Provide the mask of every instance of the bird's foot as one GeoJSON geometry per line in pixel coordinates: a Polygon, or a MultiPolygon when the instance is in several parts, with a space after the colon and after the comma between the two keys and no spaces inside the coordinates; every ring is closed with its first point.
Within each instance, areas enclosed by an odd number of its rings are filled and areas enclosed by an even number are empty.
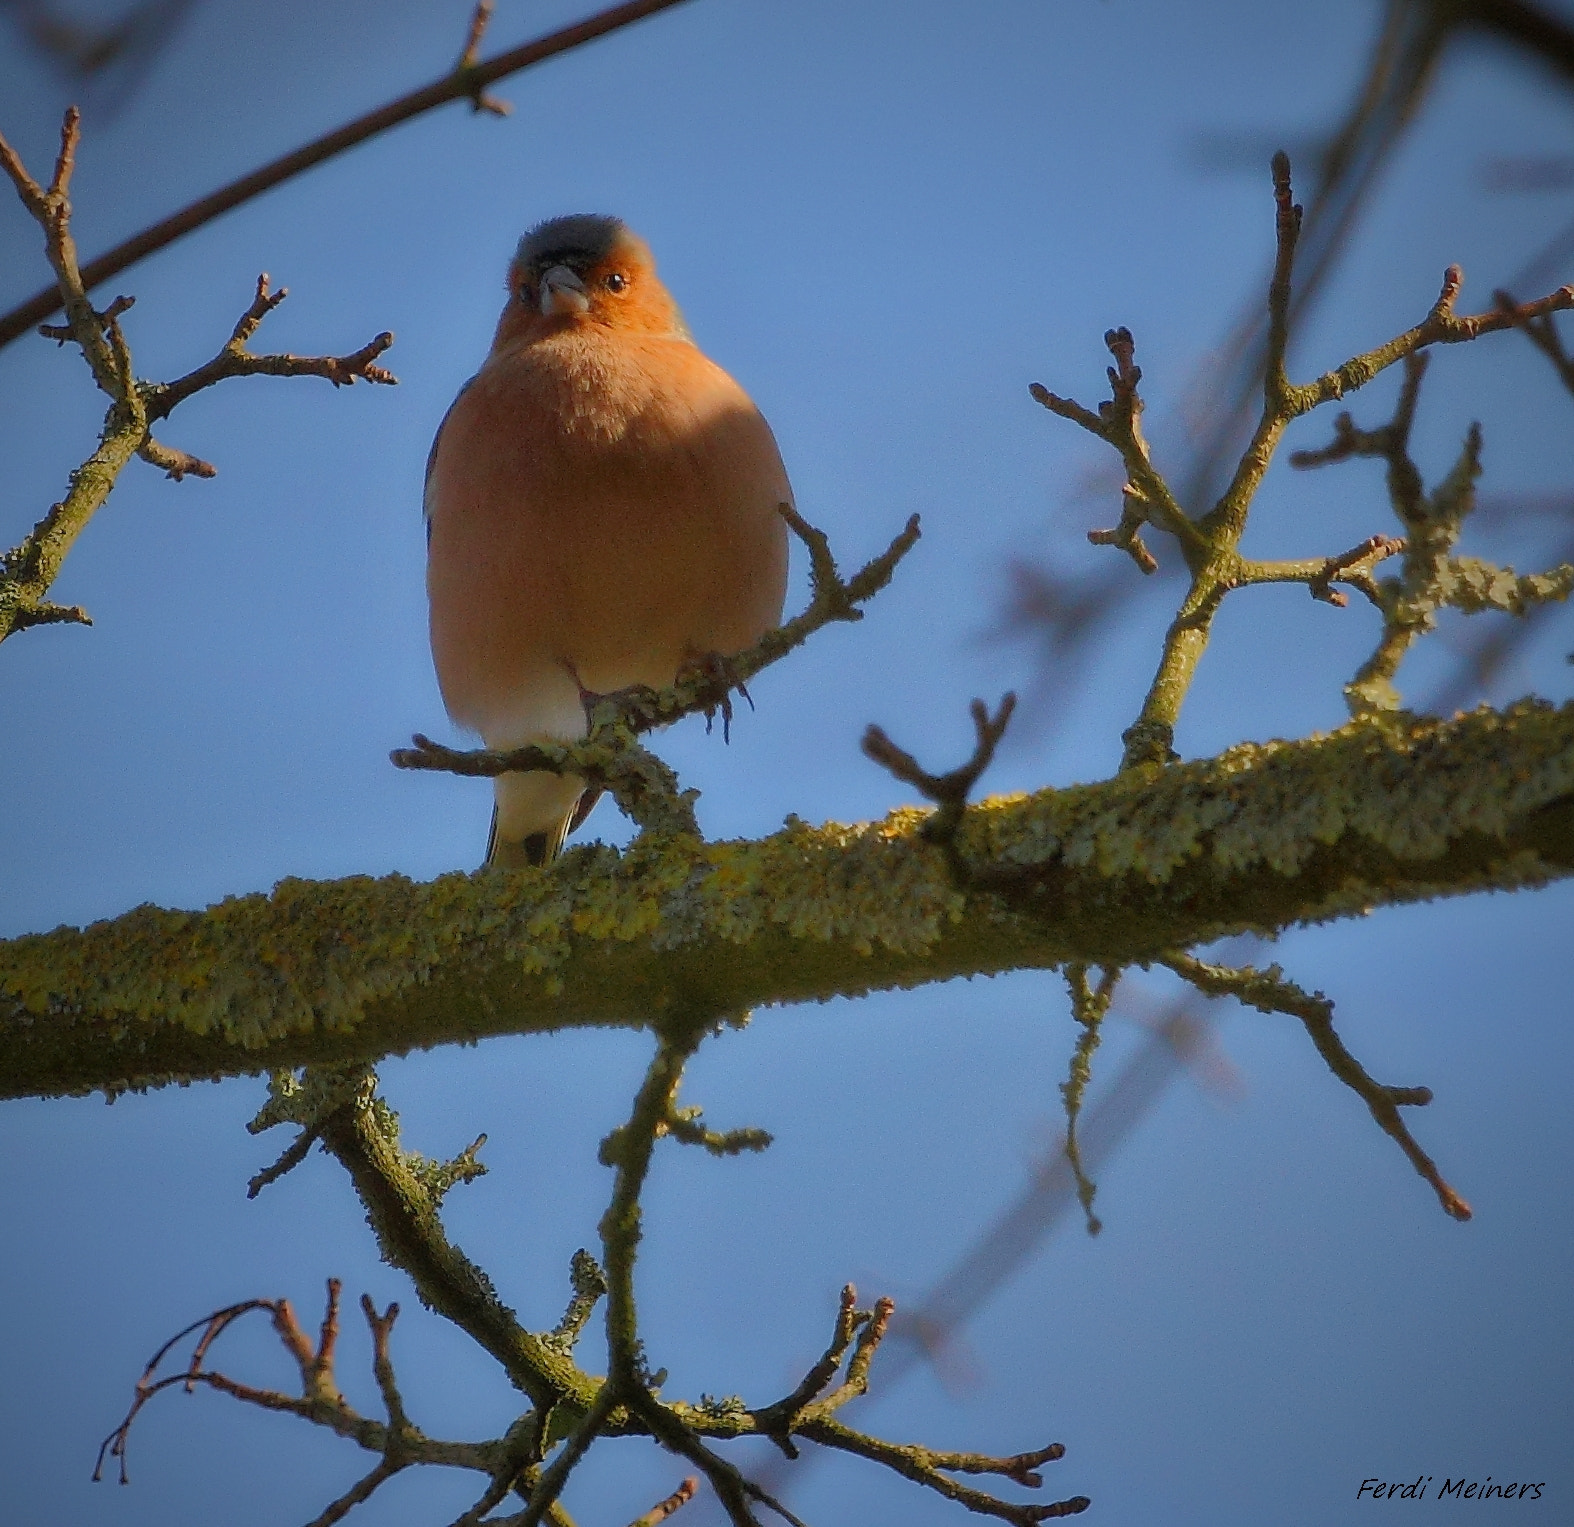
{"type": "Polygon", "coordinates": [[[610,706],[617,718],[627,722],[637,734],[647,731],[676,718],[665,714],[661,704],[662,692],[642,682],[607,692],[598,692],[586,688],[575,675],[579,699],[589,726],[594,727],[598,711],[610,706]]]}
{"type": "Polygon", "coordinates": [[[638,734],[666,725],[696,711],[705,715],[709,732],[718,713],[722,720],[724,739],[730,742],[730,727],[733,716],[731,693],[735,690],[754,707],[743,678],[730,657],[714,651],[689,657],[679,669],[670,688],[660,689],[641,683],[604,693],[588,690],[575,674],[579,697],[589,725],[594,728],[598,714],[605,717],[609,708],[638,734]]]}
{"type": "Polygon", "coordinates": [[[679,670],[675,682],[680,685],[692,683],[697,688],[696,701],[706,718],[708,734],[712,729],[716,715],[721,714],[724,741],[730,742],[730,727],[733,716],[731,692],[736,690],[753,710],[754,705],[743,678],[730,657],[715,650],[686,660],[679,670]]]}

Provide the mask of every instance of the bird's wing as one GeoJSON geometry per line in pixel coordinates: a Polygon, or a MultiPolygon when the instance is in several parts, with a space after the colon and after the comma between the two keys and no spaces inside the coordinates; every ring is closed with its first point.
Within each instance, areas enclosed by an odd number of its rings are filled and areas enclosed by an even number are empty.
{"type": "Polygon", "coordinates": [[[477,379],[473,376],[462,385],[440,423],[429,451],[426,463],[423,488],[423,513],[427,540],[430,544],[433,507],[432,498],[432,477],[443,430],[459,401],[477,379]]]}

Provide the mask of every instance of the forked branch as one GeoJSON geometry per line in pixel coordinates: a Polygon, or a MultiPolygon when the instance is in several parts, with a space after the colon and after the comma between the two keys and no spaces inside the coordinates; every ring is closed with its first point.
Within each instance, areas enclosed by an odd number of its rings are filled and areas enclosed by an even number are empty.
{"type": "Polygon", "coordinates": [[[60,151],[48,186],[35,181],[12,147],[0,136],[0,165],[44,233],[45,254],[56,275],[56,291],[68,322],[42,329],[46,337],[78,345],[98,387],[110,400],[98,448],[72,473],[66,498],[51,507],[24,540],[0,556],[0,640],[35,626],[60,623],[92,624],[85,610],[52,602],[48,593],[71,547],[108,497],[126,464],[136,455],[175,478],[213,476],[216,468],[200,458],[156,440],[151,427],[187,397],[233,375],[322,375],[340,386],[358,378],[388,384],[396,379],[374,362],[393,341],[386,332],[350,355],[338,357],[254,356],[244,343],[285,293],[269,294],[266,276],[259,278],[256,297],[218,356],[174,384],[138,382],[120,319],[133,305],[132,297],[118,297],[101,313],[89,302],[71,231],[70,182],[80,135],[80,118],[74,107],[64,117],[60,151]]]}

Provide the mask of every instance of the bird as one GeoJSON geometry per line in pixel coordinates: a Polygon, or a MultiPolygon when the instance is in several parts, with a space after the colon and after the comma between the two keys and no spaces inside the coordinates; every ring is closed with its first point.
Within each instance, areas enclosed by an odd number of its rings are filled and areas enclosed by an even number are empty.
{"type": "MultiPolygon", "coordinates": [[[[545,220],[524,234],[507,269],[507,298],[486,362],[459,392],[439,426],[428,460],[424,495],[431,650],[449,717],[494,749],[577,739],[587,733],[586,698],[638,684],[668,687],[687,664],[711,662],[744,650],[780,621],[787,581],[787,526],[780,510],[795,503],[775,436],[743,387],[699,349],[644,240],[617,217],[582,213],[545,220]]],[[[486,865],[512,868],[549,863],[596,799],[579,777],[517,772],[497,776],[486,865]]]]}

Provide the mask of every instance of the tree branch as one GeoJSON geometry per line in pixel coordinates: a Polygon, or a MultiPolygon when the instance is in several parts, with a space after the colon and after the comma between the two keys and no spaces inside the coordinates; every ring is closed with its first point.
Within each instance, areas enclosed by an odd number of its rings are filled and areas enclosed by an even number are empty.
{"type": "Polygon", "coordinates": [[[68,324],[45,328],[46,336],[78,345],[100,389],[111,399],[97,450],[72,473],[66,498],[52,506],[23,541],[0,556],[0,641],[31,627],[62,622],[92,624],[85,610],[52,603],[47,594],[76,540],[107,499],[132,456],[139,456],[177,480],[187,475],[212,477],[217,469],[196,456],[161,444],[151,433],[151,425],[196,392],[230,376],[258,373],[325,376],[340,386],[358,378],[391,384],[393,375],[372,363],[392,342],[392,334],[383,333],[349,357],[254,356],[244,343],[285,293],[269,294],[266,276],[259,278],[255,299],[217,358],[172,385],[150,384],[135,379],[130,351],[119,321],[134,299],[119,296],[101,313],[89,303],[70,228],[69,186],[79,134],[79,114],[71,107],[63,121],[60,152],[48,188],[33,179],[12,147],[0,136],[0,166],[44,232],[46,255],[57,276],[56,291],[67,312],[68,324]]]}
{"type": "Polygon", "coordinates": [[[1463,1198],[1449,1185],[1409,1131],[1398,1111],[1401,1106],[1426,1106],[1433,1098],[1426,1087],[1395,1087],[1376,1083],[1347,1049],[1332,1026],[1334,1004],[1320,992],[1308,993],[1285,977],[1276,965],[1264,970],[1218,966],[1177,952],[1160,961],[1198,990],[1212,997],[1227,995],[1262,1012],[1289,1014],[1301,1020],[1319,1053],[1335,1076],[1362,1098],[1380,1128],[1398,1144],[1420,1176],[1432,1187],[1446,1213],[1457,1220],[1470,1220],[1472,1212],[1463,1198]]]}
{"type": "Polygon", "coordinates": [[[573,850],[549,869],[503,876],[450,874],[423,886],[398,876],[319,883],[285,880],[270,894],[231,899],[203,914],[142,907],[109,922],[0,941],[0,1097],[107,1091],[311,1064],[346,1064],[444,1043],[575,1026],[646,1028],[654,1011],[732,1011],[1017,968],[1127,964],[1243,931],[1266,932],[1447,894],[1536,885],[1574,873],[1574,708],[1527,703],[1442,721],[1393,713],[1361,719],[1323,738],[1242,746],[1150,776],[1130,771],[1104,783],[983,802],[965,811],[956,842],[971,871],[962,888],[923,836],[930,813],[909,809],[860,828],[792,823],[769,839],[710,844],[684,838],[618,852],[600,845],[573,850]]]}
{"type": "MultiPolygon", "coordinates": [[[[362,116],[202,198],[83,265],[81,275],[85,288],[95,287],[140,260],[272,188],[418,115],[458,100],[477,101],[487,85],[679,4],[683,0],[630,0],[503,53],[483,65],[468,61],[468,47],[455,69],[428,84],[362,116]]],[[[61,309],[61,295],[56,287],[42,290],[0,318],[0,348],[5,346],[61,309]]]]}

